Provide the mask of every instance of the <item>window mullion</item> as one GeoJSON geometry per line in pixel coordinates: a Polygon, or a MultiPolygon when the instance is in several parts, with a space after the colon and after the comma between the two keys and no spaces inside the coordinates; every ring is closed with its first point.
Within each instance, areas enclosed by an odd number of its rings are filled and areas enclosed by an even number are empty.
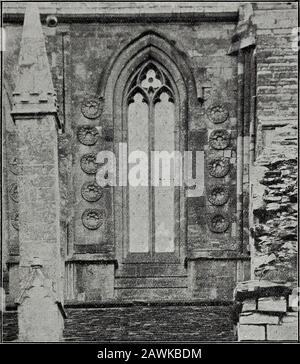
{"type": "Polygon", "coordinates": [[[149,184],[149,196],[150,220],[149,227],[150,225],[149,242],[149,248],[151,256],[153,256],[155,252],[155,194],[154,187],[152,183],[152,168],[151,151],[154,150],[155,142],[154,124],[155,120],[153,99],[150,99],[149,104],[149,134],[148,132],[149,138],[148,162],[149,184]]]}

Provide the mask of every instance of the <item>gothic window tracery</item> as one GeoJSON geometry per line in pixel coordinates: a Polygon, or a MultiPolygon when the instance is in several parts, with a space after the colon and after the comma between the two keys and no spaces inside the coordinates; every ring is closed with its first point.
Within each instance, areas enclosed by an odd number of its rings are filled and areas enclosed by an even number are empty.
{"type": "Polygon", "coordinates": [[[163,174],[160,165],[159,170],[159,185],[154,187],[151,183],[155,177],[150,155],[151,151],[165,151],[171,153],[175,151],[177,143],[176,126],[176,112],[174,92],[171,81],[165,70],[158,63],[150,61],[140,68],[134,75],[128,88],[127,96],[127,122],[128,144],[128,154],[137,150],[147,153],[149,162],[148,167],[148,174],[149,182],[148,186],[128,186],[129,251],[130,253],[147,253],[151,255],[158,253],[172,253],[175,249],[175,225],[177,210],[175,200],[175,188],[172,182],[175,167],[171,164],[170,182],[168,186],[163,185],[163,174]]]}

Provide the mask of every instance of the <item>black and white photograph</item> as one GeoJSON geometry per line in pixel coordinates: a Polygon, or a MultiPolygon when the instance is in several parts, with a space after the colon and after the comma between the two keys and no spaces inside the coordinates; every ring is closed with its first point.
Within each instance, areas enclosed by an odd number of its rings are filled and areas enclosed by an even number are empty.
{"type": "Polygon", "coordinates": [[[231,344],[232,350],[243,344],[299,343],[298,197],[298,52],[299,48],[298,1],[275,1],[1,1],[1,90],[2,122],[1,217],[2,227],[1,264],[1,340],[3,344],[36,343],[99,343],[96,360],[119,359],[126,362],[139,355],[141,359],[201,359],[201,344],[231,344]],[[126,349],[126,344],[145,343],[149,347],[138,354],[126,349]],[[174,345],[155,351],[150,345],[174,345]],[[119,350],[109,349],[109,344],[119,344],[119,350]],[[194,349],[182,348],[184,343],[191,343],[194,349]]]}

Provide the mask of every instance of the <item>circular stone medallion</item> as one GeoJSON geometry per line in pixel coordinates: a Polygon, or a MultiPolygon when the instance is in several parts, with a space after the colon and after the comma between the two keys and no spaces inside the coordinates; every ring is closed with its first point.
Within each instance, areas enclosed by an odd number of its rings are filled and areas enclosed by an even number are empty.
{"type": "Polygon", "coordinates": [[[19,229],[19,214],[20,213],[16,212],[11,216],[11,223],[14,228],[18,231],[19,229]]]}
{"type": "Polygon", "coordinates": [[[228,228],[229,226],[229,222],[228,218],[225,214],[221,213],[217,213],[210,216],[209,215],[208,223],[209,229],[213,232],[217,233],[221,233],[225,232],[228,228]]]}
{"type": "Polygon", "coordinates": [[[217,124],[222,123],[226,121],[229,115],[229,112],[225,105],[214,105],[210,107],[209,107],[207,111],[207,115],[210,120],[214,123],[217,124]]]}
{"type": "Polygon", "coordinates": [[[17,175],[21,173],[21,167],[20,162],[18,158],[18,157],[15,156],[11,158],[9,162],[9,169],[13,174],[17,175]]]}
{"type": "Polygon", "coordinates": [[[104,219],[104,215],[105,215],[103,210],[95,209],[88,209],[84,211],[82,215],[82,222],[83,224],[87,229],[94,230],[98,229],[103,223],[104,219]]]}
{"type": "Polygon", "coordinates": [[[220,184],[216,184],[218,185],[212,185],[212,186],[208,188],[208,195],[207,195],[209,202],[213,205],[219,206],[223,205],[228,201],[229,197],[229,190],[228,186],[220,184]]]}
{"type": "Polygon", "coordinates": [[[97,131],[96,127],[84,126],[82,126],[78,128],[77,136],[79,141],[83,144],[88,146],[93,145],[96,143],[99,136],[98,129],[97,131]]]}
{"type": "Polygon", "coordinates": [[[212,148],[219,150],[226,149],[224,148],[228,147],[230,140],[230,133],[223,129],[219,129],[211,132],[209,139],[209,143],[212,148]]]}
{"type": "Polygon", "coordinates": [[[86,154],[81,157],[80,164],[83,171],[88,174],[95,174],[97,171],[97,166],[98,166],[96,162],[96,155],[92,153],[87,153],[89,154],[86,154]]]}
{"type": "Polygon", "coordinates": [[[229,158],[223,157],[217,157],[208,160],[207,165],[210,175],[217,178],[224,177],[229,171],[230,167],[229,158]]]}
{"type": "Polygon", "coordinates": [[[81,107],[81,111],[83,115],[87,118],[92,119],[94,119],[100,116],[103,110],[103,101],[102,99],[95,96],[91,96],[93,97],[85,97],[82,103],[81,107]]]}
{"type": "Polygon", "coordinates": [[[18,190],[17,183],[12,183],[9,189],[9,194],[11,198],[14,202],[18,202],[19,201],[18,194],[18,190]]]}
{"type": "Polygon", "coordinates": [[[101,187],[95,182],[87,182],[82,186],[81,191],[82,196],[86,201],[90,202],[94,202],[97,201],[102,197],[103,193],[103,191],[101,187]]]}

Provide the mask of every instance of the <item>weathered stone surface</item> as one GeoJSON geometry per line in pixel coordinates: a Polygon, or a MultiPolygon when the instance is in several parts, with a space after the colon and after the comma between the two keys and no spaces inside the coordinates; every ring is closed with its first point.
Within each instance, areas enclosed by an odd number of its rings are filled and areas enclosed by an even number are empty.
{"type": "Polygon", "coordinates": [[[266,180],[270,181],[270,177],[265,178],[261,181],[266,185],[264,192],[262,206],[254,212],[258,217],[259,221],[254,228],[254,242],[257,252],[254,258],[254,268],[257,277],[273,280],[284,281],[295,281],[297,247],[296,245],[297,235],[297,211],[294,207],[297,193],[296,178],[297,171],[296,164],[296,160],[287,160],[285,161],[281,159],[277,162],[275,161],[268,163],[269,169],[272,173],[276,172],[281,176],[276,179],[266,184],[266,180]],[[286,175],[284,171],[289,171],[286,175]]]}
{"type": "MultiPolygon", "coordinates": [[[[198,306],[194,304],[184,305],[156,305],[128,304],[113,305],[106,307],[95,307],[90,309],[84,308],[68,308],[65,322],[64,341],[85,341],[89,342],[94,341],[99,341],[112,342],[125,340],[130,342],[141,341],[154,341],[158,342],[167,341],[192,341],[196,342],[203,341],[236,341],[233,329],[231,318],[231,306],[198,306]]],[[[10,341],[14,339],[17,328],[17,323],[16,312],[4,313],[4,341],[10,341]]]]}
{"type": "Polygon", "coordinates": [[[257,310],[256,309],[257,304],[255,299],[245,299],[242,304],[242,312],[253,311],[257,310]]]}
{"type": "Polygon", "coordinates": [[[297,312],[289,312],[284,316],[282,317],[281,322],[284,324],[295,324],[295,325],[299,324],[299,313],[297,312]]]}
{"type": "Polygon", "coordinates": [[[235,310],[238,334],[238,341],[249,340],[257,341],[262,340],[259,335],[256,339],[257,330],[266,333],[265,341],[286,341],[297,340],[299,320],[298,312],[288,312],[288,293],[291,289],[285,286],[280,285],[265,281],[261,281],[261,287],[259,286],[260,282],[254,281],[243,282],[238,285],[235,297],[239,297],[240,301],[245,300],[245,310],[243,302],[239,302],[235,306],[235,310]],[[244,294],[250,292],[256,298],[251,300],[244,294]],[[285,294],[284,298],[278,294],[285,294]]]}
{"type": "Polygon", "coordinates": [[[279,316],[275,316],[257,313],[244,313],[240,315],[240,317],[239,321],[240,325],[244,324],[248,325],[252,324],[256,325],[265,324],[273,325],[271,324],[278,325],[279,323],[279,316]]]}
{"type": "MultiPolygon", "coordinates": [[[[60,191],[62,212],[61,221],[61,241],[66,243],[63,249],[71,253],[98,253],[110,259],[115,258],[114,227],[112,204],[112,191],[106,190],[101,198],[96,202],[97,206],[91,206],[91,202],[82,198],[81,189],[86,182],[92,180],[93,175],[87,175],[80,169],[80,158],[90,153],[96,153],[100,150],[113,149],[112,138],[118,141],[113,129],[113,121],[111,115],[104,110],[100,117],[93,119],[86,118],[82,113],[82,102],[87,94],[92,95],[97,92],[101,77],[100,72],[106,69],[115,56],[115,49],[122,49],[129,41],[137,38],[148,28],[140,24],[132,23],[122,23],[122,32],[118,23],[109,25],[101,23],[77,24],[76,22],[71,24],[60,23],[56,29],[44,28],[47,52],[54,85],[57,91],[59,104],[61,108],[60,114],[66,122],[65,126],[68,136],[60,138],[60,191]],[[84,211],[89,208],[97,208],[101,205],[107,212],[105,223],[95,230],[88,230],[83,226],[81,218],[84,211]],[[82,126],[95,127],[110,131],[108,137],[100,135],[96,142],[89,140],[86,146],[77,139],[77,128],[82,126]]],[[[235,153],[235,139],[236,109],[235,105],[236,59],[226,55],[231,39],[231,33],[235,25],[233,20],[220,24],[215,23],[198,24],[191,34],[191,26],[176,22],[165,24],[157,24],[157,31],[164,38],[174,41],[174,47],[185,53],[190,59],[190,67],[201,89],[206,78],[212,87],[205,90],[205,96],[210,98],[207,109],[214,104],[223,105],[226,110],[226,120],[221,124],[232,136],[232,150],[227,150],[230,154],[235,153]]],[[[205,199],[202,195],[194,204],[198,208],[190,213],[197,220],[197,238],[186,244],[193,254],[204,247],[211,254],[221,255],[224,251],[230,254],[237,246],[234,236],[234,221],[224,234],[220,234],[216,239],[206,225],[205,218],[207,212],[205,199]],[[198,238],[205,235],[205,241],[198,238]]],[[[204,151],[204,147],[208,145],[208,124],[211,131],[217,126],[209,118],[197,100],[189,105],[189,130],[194,130],[197,134],[194,139],[188,141],[196,144],[194,149],[204,151]]],[[[170,11],[170,6],[160,3],[143,10],[137,3],[124,8],[122,4],[115,7],[110,5],[81,3],[77,8],[78,12],[85,11],[90,14],[105,14],[112,13],[116,14],[129,12],[134,16],[136,9],[144,13],[155,12],[159,17],[161,11],[170,11]]],[[[9,36],[8,51],[5,55],[7,68],[6,74],[11,84],[15,83],[13,77],[16,56],[18,49],[19,25],[15,25],[9,36]]],[[[199,8],[205,15],[210,8],[218,13],[229,5],[212,6],[208,3],[199,8]]],[[[230,187],[230,194],[235,196],[234,165],[226,181],[230,187]]],[[[172,6],[172,13],[182,14],[187,12],[186,4],[176,4],[176,9],[172,6]]],[[[188,99],[192,100],[194,91],[192,82],[188,81],[188,99]]],[[[226,209],[234,217],[234,197],[226,209]]],[[[77,14],[72,7],[66,6],[62,12],[77,14]]],[[[45,238],[46,228],[38,234],[40,238],[45,238]]],[[[207,185],[214,181],[214,177],[207,177],[207,185]]],[[[45,11],[44,4],[39,4],[41,13],[45,11]]],[[[46,10],[53,9],[54,4],[49,3],[46,10]]],[[[18,8],[24,10],[24,4],[20,3],[18,8]]],[[[59,6],[57,10],[59,14],[63,9],[59,6]]],[[[232,296],[232,292],[228,291],[227,297],[232,296]]],[[[223,284],[220,278],[218,285],[223,284]]]]}
{"type": "Polygon", "coordinates": [[[298,312],[299,310],[299,295],[298,288],[296,288],[288,298],[288,308],[291,312],[292,311],[298,312]]]}
{"type": "Polygon", "coordinates": [[[293,8],[287,6],[282,14],[275,4],[272,12],[261,4],[255,3],[253,22],[257,27],[256,48],[257,66],[257,112],[258,130],[262,131],[257,136],[257,159],[252,173],[259,178],[253,178],[253,207],[256,224],[253,231],[255,253],[253,257],[254,271],[257,278],[275,281],[296,281],[296,249],[296,229],[297,212],[294,208],[297,198],[297,160],[297,148],[296,144],[297,124],[297,66],[295,62],[298,47],[292,44],[297,39],[292,36],[297,22],[293,8]],[[269,255],[273,259],[268,259],[269,255]]]}
{"type": "Polygon", "coordinates": [[[63,321],[63,317],[58,305],[58,300],[57,293],[53,290],[52,281],[44,276],[41,266],[35,266],[30,273],[27,281],[21,291],[21,294],[17,301],[18,307],[18,326],[19,330],[18,341],[23,342],[57,342],[62,339],[63,321]]]}
{"type": "Polygon", "coordinates": [[[94,145],[96,143],[99,136],[99,133],[96,127],[82,126],[78,128],[77,135],[78,139],[82,144],[90,146],[90,145],[94,145]]]}
{"type": "MultiPolygon", "coordinates": [[[[292,28],[297,27],[297,5],[293,3],[268,3],[258,2],[253,4],[253,11],[249,12],[249,4],[240,13],[236,35],[240,36],[244,32],[251,36],[253,28],[244,22],[247,17],[256,28],[256,36],[252,44],[256,44],[257,87],[255,91],[256,105],[255,146],[255,164],[248,177],[247,165],[244,166],[244,179],[251,181],[253,194],[250,208],[255,212],[251,250],[254,276],[259,279],[269,279],[278,282],[296,282],[297,250],[297,124],[297,54],[293,45],[292,28]]],[[[140,23],[128,23],[116,24],[70,22],[70,24],[59,24],[55,30],[45,27],[46,45],[53,79],[69,137],[67,145],[60,143],[60,172],[61,222],[60,238],[63,243],[62,250],[87,254],[100,254],[104,257],[115,259],[115,249],[113,234],[112,191],[106,190],[98,201],[86,201],[81,195],[81,188],[88,181],[92,181],[92,175],[86,175],[80,168],[80,157],[104,149],[113,149],[113,142],[118,140],[113,129],[113,121],[110,113],[103,113],[99,119],[88,119],[82,114],[81,106],[86,94],[93,94],[97,92],[101,78],[100,71],[106,69],[116,50],[122,49],[125,44],[151,28],[140,23]],[[98,230],[88,230],[82,225],[81,216],[86,209],[99,207],[107,211],[105,222],[98,230]],[[108,136],[82,144],[76,138],[77,127],[82,125],[102,128],[110,131],[108,136]],[[91,206],[92,202],[100,205],[91,206]]],[[[189,103],[188,142],[194,150],[205,151],[205,158],[230,158],[230,170],[226,176],[217,178],[230,187],[230,199],[223,204],[224,210],[234,221],[236,214],[236,96],[238,67],[236,56],[227,56],[238,16],[238,4],[228,3],[220,4],[154,3],[138,4],[91,2],[79,2],[74,4],[49,2],[39,4],[42,13],[77,16],[98,14],[101,19],[106,16],[155,14],[170,17],[170,12],[176,16],[192,16],[191,11],[201,14],[231,12],[232,20],[225,22],[196,22],[191,25],[180,22],[156,23],[155,27],[158,32],[175,44],[188,60],[197,83],[197,96],[202,95],[203,105],[189,103]],[[230,150],[207,150],[207,137],[214,128],[225,128],[231,135],[230,150]]],[[[233,287],[238,278],[236,274],[238,264],[229,259],[225,261],[214,260],[237,254],[240,244],[236,221],[232,222],[225,233],[219,234],[209,230],[205,222],[206,215],[213,212],[205,195],[188,200],[188,235],[186,247],[191,257],[201,256],[211,259],[196,263],[193,279],[195,297],[213,299],[231,299],[233,287]]],[[[22,193],[27,190],[27,201],[35,211],[31,214],[21,213],[25,226],[21,227],[21,238],[26,237],[29,247],[27,252],[21,247],[21,255],[28,261],[36,248],[46,256],[57,254],[50,246],[55,246],[55,239],[46,239],[56,234],[51,214],[45,213],[39,201],[52,201],[53,195],[49,190],[53,185],[53,167],[45,168],[38,179],[34,177],[40,172],[38,166],[32,166],[23,172],[27,182],[22,193]],[[31,217],[44,222],[36,224],[32,223],[31,217]],[[40,185],[39,189],[31,188],[31,184],[40,185]]],[[[20,28],[19,24],[7,24],[9,30],[5,58],[5,76],[10,87],[14,88],[17,56],[19,52],[20,28]]],[[[93,268],[82,268],[85,285],[80,294],[87,299],[100,299],[106,283],[93,262],[93,268]]],[[[53,150],[48,144],[42,145],[39,140],[43,133],[34,135],[36,139],[31,146],[32,137],[30,131],[20,148],[37,164],[47,163],[47,156],[53,150]],[[31,151],[23,144],[29,144],[31,151]]],[[[240,293],[239,298],[288,294],[290,289],[277,286],[240,293]]],[[[18,231],[11,225],[18,220],[14,219],[7,224],[9,230],[10,254],[19,254],[18,231]]],[[[24,11],[24,2],[7,3],[3,7],[11,17],[20,16],[24,11]]],[[[13,162],[7,172],[13,175],[22,172],[19,163],[10,150],[7,158],[13,162]]],[[[211,185],[216,182],[216,178],[205,172],[205,185],[211,185]]],[[[188,90],[189,101],[194,92],[190,82],[188,90]]],[[[25,53],[25,61],[30,60],[30,46],[25,53]]],[[[8,205],[9,215],[17,216],[12,208],[8,205]]],[[[248,212],[245,204],[244,216],[246,220],[248,212]]],[[[248,245],[248,232],[245,225],[246,241],[248,245]]],[[[50,74],[47,66],[41,72],[50,74]]],[[[15,265],[11,270],[10,276],[17,270],[15,265]]],[[[41,54],[45,54],[44,49],[38,45],[41,54]]],[[[245,181],[244,192],[249,188],[245,181]]],[[[54,204],[48,203],[49,211],[54,204]]],[[[42,60],[39,65],[48,65],[42,60]]],[[[9,178],[9,184],[15,182],[9,178]]]]}
{"type": "Polygon", "coordinates": [[[293,325],[289,324],[282,324],[280,325],[267,325],[267,337],[268,341],[298,341],[298,326],[297,324],[293,325]]]}
{"type": "Polygon", "coordinates": [[[18,338],[18,322],[17,311],[8,311],[2,313],[2,342],[9,341],[16,341],[18,338]]]}
{"type": "Polygon", "coordinates": [[[60,235],[60,209],[57,130],[57,117],[55,95],[46,52],[44,39],[38,11],[35,4],[28,3],[25,15],[19,62],[19,76],[14,94],[14,105],[12,113],[16,125],[18,140],[18,157],[22,168],[17,181],[19,198],[18,225],[20,244],[20,261],[19,266],[20,292],[18,311],[19,341],[60,341],[64,324],[62,314],[58,307],[63,300],[63,277],[60,235]]]}
{"type": "Polygon", "coordinates": [[[258,311],[277,312],[286,312],[287,310],[287,302],[285,297],[269,297],[267,298],[259,298],[258,301],[258,305],[257,307],[258,311]]]}
{"type": "Polygon", "coordinates": [[[266,330],[264,325],[240,325],[239,323],[237,330],[238,337],[238,341],[265,341],[266,337],[265,330],[266,330]]]}
{"type": "Polygon", "coordinates": [[[82,114],[87,118],[92,119],[94,119],[100,116],[103,110],[103,106],[104,100],[96,96],[86,96],[84,100],[82,101],[81,110],[82,114]]]}
{"type": "Polygon", "coordinates": [[[96,264],[78,264],[76,269],[77,271],[77,275],[75,284],[76,286],[76,290],[78,295],[84,293],[84,296],[87,301],[101,301],[110,300],[114,298],[114,273],[115,267],[111,264],[94,265],[96,264]]]}
{"type": "MultiPolygon", "coordinates": [[[[123,2],[117,3],[86,2],[82,2],[72,5],[67,2],[63,3],[58,7],[56,2],[39,3],[41,14],[57,13],[58,14],[80,14],[81,16],[84,14],[107,14],[111,15],[130,14],[136,15],[136,13],[142,14],[179,13],[191,13],[191,7],[184,1],[177,2],[176,5],[165,2],[158,2],[154,4],[151,2],[146,2],[142,5],[137,2],[131,3],[127,1],[123,2]]],[[[238,8],[238,4],[230,3],[215,4],[214,2],[205,2],[204,4],[200,3],[196,3],[193,8],[194,12],[199,12],[205,14],[213,12],[219,13],[228,12],[233,12],[233,14],[237,14],[238,8]]],[[[6,13],[19,13],[23,14],[26,6],[26,2],[20,1],[17,5],[8,3],[4,8],[6,13]]]]}
{"type": "Polygon", "coordinates": [[[285,296],[292,292],[292,288],[286,285],[262,280],[263,281],[255,280],[247,281],[237,283],[235,290],[235,299],[238,301],[243,301],[250,298],[254,298],[274,296],[276,297],[285,296]]]}
{"type": "Polygon", "coordinates": [[[18,75],[15,88],[13,95],[14,99],[14,106],[12,111],[13,115],[25,113],[38,113],[45,112],[57,114],[56,98],[56,94],[53,87],[52,79],[49,65],[46,53],[45,43],[39,18],[38,8],[33,4],[28,3],[26,9],[24,20],[21,47],[19,58],[19,64],[18,75]]]}
{"type": "Polygon", "coordinates": [[[195,264],[192,273],[194,277],[194,283],[195,285],[193,295],[196,298],[202,298],[208,300],[214,300],[218,299],[225,300],[232,300],[232,294],[236,281],[235,271],[236,267],[236,261],[224,260],[217,261],[209,260],[202,260],[200,259],[191,263],[195,264]]]}
{"type": "Polygon", "coordinates": [[[9,295],[7,295],[6,300],[7,298],[7,303],[14,303],[20,293],[20,275],[19,268],[18,264],[14,262],[13,265],[10,261],[8,275],[9,273],[9,295]]]}

